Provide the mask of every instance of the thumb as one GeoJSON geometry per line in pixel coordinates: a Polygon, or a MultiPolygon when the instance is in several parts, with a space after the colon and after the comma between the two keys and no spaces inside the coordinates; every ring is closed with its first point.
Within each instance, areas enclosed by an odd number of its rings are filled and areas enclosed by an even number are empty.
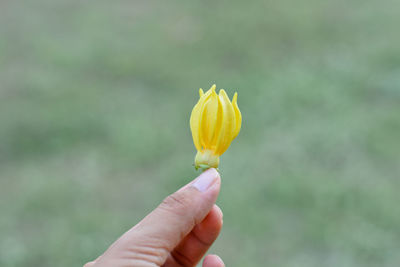
{"type": "Polygon", "coordinates": [[[214,169],[209,169],[203,173],[194,180],[166,198],[160,205],[140,222],[123,235],[120,239],[116,241],[102,257],[123,255],[131,260],[137,260],[150,262],[159,266],[163,264],[167,258],[169,254],[195,226],[203,220],[213,207],[219,193],[220,187],[220,177],[218,172],[214,169]]]}

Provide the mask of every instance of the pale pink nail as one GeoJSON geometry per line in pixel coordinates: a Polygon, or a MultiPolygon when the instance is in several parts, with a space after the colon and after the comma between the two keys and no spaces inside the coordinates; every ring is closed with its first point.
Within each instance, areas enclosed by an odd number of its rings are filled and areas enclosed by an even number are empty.
{"type": "Polygon", "coordinates": [[[194,187],[201,192],[203,192],[207,191],[210,187],[217,179],[219,177],[219,173],[213,168],[211,168],[209,169],[198,176],[192,185],[194,187]]]}

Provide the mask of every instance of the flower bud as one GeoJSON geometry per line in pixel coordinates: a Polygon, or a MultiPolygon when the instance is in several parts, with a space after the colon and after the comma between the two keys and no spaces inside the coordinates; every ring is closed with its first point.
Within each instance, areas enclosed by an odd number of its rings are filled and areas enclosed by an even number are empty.
{"type": "Polygon", "coordinates": [[[213,85],[205,94],[202,89],[199,90],[200,98],[198,102],[192,110],[190,121],[190,126],[194,144],[198,152],[195,158],[195,165],[196,169],[201,168],[204,170],[212,167],[217,168],[219,164],[219,156],[223,154],[227,149],[232,141],[238,134],[241,128],[241,123],[242,119],[240,111],[237,104],[237,93],[235,93],[231,103],[225,91],[221,89],[218,95],[215,90],[217,85],[213,85]]]}

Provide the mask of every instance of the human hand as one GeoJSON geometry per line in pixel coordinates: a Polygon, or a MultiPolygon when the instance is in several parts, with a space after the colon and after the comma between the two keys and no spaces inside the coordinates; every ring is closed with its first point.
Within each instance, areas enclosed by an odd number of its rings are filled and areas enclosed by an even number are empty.
{"type": "MultiPolygon", "coordinates": [[[[222,212],[215,203],[220,189],[220,177],[216,169],[209,169],[194,180],[166,198],[160,205],[140,222],[124,234],[108,248],[106,252],[95,260],[84,265],[84,267],[159,267],[189,267],[196,266],[218,236],[222,226],[222,212]]],[[[223,262],[217,255],[208,255],[203,262],[203,267],[225,267],[223,262]]]]}

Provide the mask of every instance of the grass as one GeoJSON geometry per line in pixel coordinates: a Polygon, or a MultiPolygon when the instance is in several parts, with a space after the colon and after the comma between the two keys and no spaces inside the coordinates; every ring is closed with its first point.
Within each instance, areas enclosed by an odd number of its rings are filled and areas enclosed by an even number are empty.
{"type": "Polygon", "coordinates": [[[228,266],[333,267],[398,266],[400,243],[399,181],[400,167],[400,67],[399,4],[395,1],[269,1],[193,1],[184,3],[180,1],[18,1],[4,0],[0,7],[0,266],[78,266],[98,256],[123,232],[140,220],[167,195],[197,175],[191,165],[195,154],[188,123],[190,111],[196,101],[198,87],[208,88],[214,82],[232,95],[237,89],[243,118],[243,129],[221,161],[223,187],[218,203],[224,212],[224,230],[211,251],[222,256],[228,266]]]}

